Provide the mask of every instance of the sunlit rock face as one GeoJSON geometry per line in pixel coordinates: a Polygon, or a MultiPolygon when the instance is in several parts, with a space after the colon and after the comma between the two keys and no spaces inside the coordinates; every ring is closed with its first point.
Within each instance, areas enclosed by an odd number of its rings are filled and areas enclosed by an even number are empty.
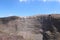
{"type": "Polygon", "coordinates": [[[8,17],[0,18],[0,40],[60,40],[60,15],[58,14],[53,14],[51,15],[39,15],[26,17],[22,17],[14,16],[8,17]]]}

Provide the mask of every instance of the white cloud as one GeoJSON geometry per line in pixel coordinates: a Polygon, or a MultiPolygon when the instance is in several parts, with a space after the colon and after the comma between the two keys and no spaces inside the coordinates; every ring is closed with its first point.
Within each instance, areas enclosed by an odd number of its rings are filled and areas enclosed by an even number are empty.
{"type": "Polygon", "coordinates": [[[32,2],[37,1],[49,2],[60,2],[60,0],[18,0],[21,2],[29,2],[34,1],[32,2]]]}
{"type": "Polygon", "coordinates": [[[29,0],[18,0],[21,2],[27,2],[29,0]]]}
{"type": "Polygon", "coordinates": [[[43,0],[43,2],[46,2],[48,0],[43,0]]]}
{"type": "Polygon", "coordinates": [[[60,2],[60,0],[39,0],[37,1],[48,2],[60,2]]]}
{"type": "Polygon", "coordinates": [[[60,0],[57,1],[60,2],[60,0]]]}
{"type": "Polygon", "coordinates": [[[53,2],[51,1],[60,2],[60,0],[42,0],[44,1],[48,1],[53,2]]]}

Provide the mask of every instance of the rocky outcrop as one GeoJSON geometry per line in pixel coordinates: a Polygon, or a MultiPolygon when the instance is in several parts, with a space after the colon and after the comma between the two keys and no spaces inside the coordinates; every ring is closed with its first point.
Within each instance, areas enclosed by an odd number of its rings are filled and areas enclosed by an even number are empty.
{"type": "Polygon", "coordinates": [[[12,16],[10,17],[0,18],[0,40],[60,40],[60,26],[59,28],[60,24],[60,14],[53,14],[49,15],[40,15],[25,17],[27,18],[22,17],[12,16]]]}

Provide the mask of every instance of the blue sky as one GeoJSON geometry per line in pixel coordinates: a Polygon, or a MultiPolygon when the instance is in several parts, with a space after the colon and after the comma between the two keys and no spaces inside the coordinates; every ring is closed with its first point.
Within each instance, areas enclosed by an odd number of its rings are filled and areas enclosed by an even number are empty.
{"type": "Polygon", "coordinates": [[[21,16],[29,16],[39,14],[51,14],[54,13],[52,14],[57,13],[59,14],[60,12],[60,0],[0,0],[0,17],[9,16],[14,16],[12,15],[21,16]]]}

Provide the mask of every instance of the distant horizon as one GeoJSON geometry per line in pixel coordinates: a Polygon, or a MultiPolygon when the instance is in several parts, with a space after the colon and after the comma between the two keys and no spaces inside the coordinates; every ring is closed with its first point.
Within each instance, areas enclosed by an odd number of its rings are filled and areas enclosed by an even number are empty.
{"type": "MultiPolygon", "coordinates": [[[[0,18],[3,17],[1,18],[6,17],[16,16],[19,17],[25,17],[34,16],[45,15],[57,15],[57,13],[52,13],[50,14],[37,14],[25,16],[13,15],[1,16],[0,17],[0,18]]],[[[60,14],[59,12],[58,15],[60,14]]]]}

